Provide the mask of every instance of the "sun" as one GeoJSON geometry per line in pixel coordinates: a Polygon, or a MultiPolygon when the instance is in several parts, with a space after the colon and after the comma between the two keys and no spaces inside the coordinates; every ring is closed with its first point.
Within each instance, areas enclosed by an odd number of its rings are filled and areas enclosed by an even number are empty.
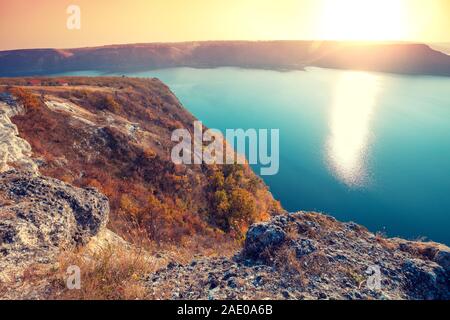
{"type": "Polygon", "coordinates": [[[406,12],[407,6],[403,0],[322,0],[322,4],[319,10],[318,29],[318,38],[325,40],[343,40],[366,41],[385,41],[401,40],[407,38],[407,33],[406,12]]]}

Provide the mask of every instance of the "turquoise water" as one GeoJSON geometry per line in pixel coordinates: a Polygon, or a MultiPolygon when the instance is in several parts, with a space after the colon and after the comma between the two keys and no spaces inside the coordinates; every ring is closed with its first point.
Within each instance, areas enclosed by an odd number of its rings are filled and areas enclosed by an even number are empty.
{"type": "MultiPolygon", "coordinates": [[[[361,223],[373,231],[381,231],[391,236],[400,236],[412,239],[421,237],[450,244],[450,78],[417,76],[406,76],[313,68],[303,71],[284,72],[230,68],[206,69],[176,68],[126,74],[139,77],[157,77],[169,85],[185,106],[208,127],[223,130],[230,128],[280,129],[280,169],[277,175],[263,177],[274,195],[288,211],[313,210],[330,214],[341,220],[361,223]]],[[[87,71],[77,75],[103,75],[87,71]]]]}

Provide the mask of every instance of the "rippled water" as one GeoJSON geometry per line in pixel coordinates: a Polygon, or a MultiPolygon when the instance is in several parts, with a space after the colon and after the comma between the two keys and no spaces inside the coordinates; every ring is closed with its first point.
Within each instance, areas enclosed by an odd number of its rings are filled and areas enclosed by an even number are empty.
{"type": "MultiPolygon", "coordinates": [[[[450,244],[450,77],[403,76],[364,72],[332,70],[313,68],[303,71],[284,72],[230,68],[206,69],[175,68],[128,74],[140,77],[158,77],[170,86],[186,107],[208,127],[224,130],[228,128],[280,128],[280,170],[277,175],[263,177],[277,199],[289,210],[313,210],[327,212],[342,220],[353,220],[366,226],[373,231],[380,231],[409,238],[425,237],[450,244]]],[[[84,71],[81,75],[101,75],[92,71],[84,71]]]]}

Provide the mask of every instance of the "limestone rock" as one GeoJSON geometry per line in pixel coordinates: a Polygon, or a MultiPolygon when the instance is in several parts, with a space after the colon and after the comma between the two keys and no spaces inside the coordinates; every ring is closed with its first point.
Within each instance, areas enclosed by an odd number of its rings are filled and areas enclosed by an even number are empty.
{"type": "Polygon", "coordinates": [[[244,248],[243,253],[246,258],[256,260],[262,257],[263,252],[268,249],[272,249],[278,246],[284,242],[286,238],[286,232],[280,227],[276,225],[268,223],[260,223],[254,225],[248,230],[244,248]]]}
{"type": "Polygon", "coordinates": [[[11,117],[20,112],[20,106],[12,104],[7,104],[0,101],[0,172],[2,172],[10,169],[10,163],[22,169],[38,174],[38,170],[37,166],[31,158],[31,154],[32,152],[30,144],[25,140],[19,137],[19,133],[16,125],[11,122],[10,117],[11,117]]]}
{"type": "Polygon", "coordinates": [[[109,203],[107,198],[94,189],[81,189],[66,184],[58,180],[50,178],[35,176],[31,173],[12,170],[0,174],[0,195],[4,201],[0,203],[0,279],[7,276],[8,271],[13,270],[15,274],[20,270],[33,263],[46,263],[52,260],[54,256],[59,250],[87,244],[90,239],[104,229],[108,220],[109,210],[109,203]]]}
{"type": "Polygon", "coordinates": [[[375,299],[450,299],[450,279],[448,275],[448,248],[444,245],[428,242],[416,242],[393,238],[378,238],[366,229],[354,223],[343,223],[330,216],[309,212],[299,212],[285,215],[273,217],[271,221],[255,224],[249,228],[243,251],[232,259],[226,258],[203,258],[187,265],[171,264],[151,275],[146,280],[149,291],[155,298],[190,299],[375,299]],[[160,287],[165,287],[163,295],[160,287]]]}

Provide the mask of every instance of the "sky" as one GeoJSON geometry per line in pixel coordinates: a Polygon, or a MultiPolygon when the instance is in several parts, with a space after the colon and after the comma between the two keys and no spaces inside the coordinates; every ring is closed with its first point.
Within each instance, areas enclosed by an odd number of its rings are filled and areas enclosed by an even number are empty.
{"type": "Polygon", "coordinates": [[[450,43],[450,0],[0,0],[0,50],[32,48],[67,48],[127,43],[195,41],[208,40],[381,40],[450,43]],[[67,20],[72,17],[66,10],[71,4],[80,7],[80,29],[68,29],[67,20]]]}

